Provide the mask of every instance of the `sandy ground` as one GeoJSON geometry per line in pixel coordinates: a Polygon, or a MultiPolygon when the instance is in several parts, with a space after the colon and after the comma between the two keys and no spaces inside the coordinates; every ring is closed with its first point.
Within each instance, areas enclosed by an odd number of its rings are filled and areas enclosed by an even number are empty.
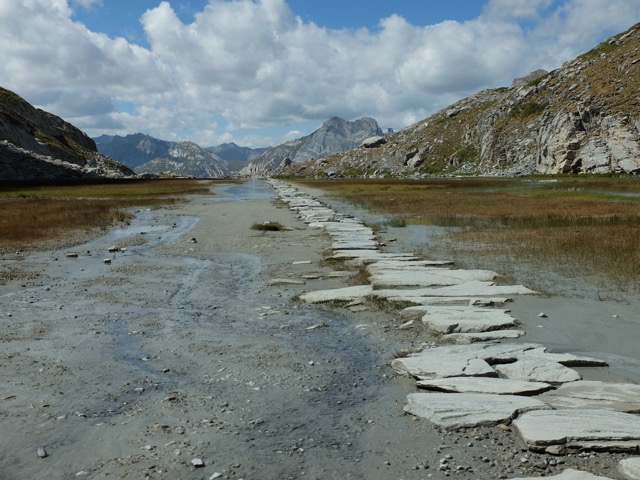
{"type": "MultiPolygon", "coordinates": [[[[373,309],[361,312],[304,305],[294,299],[304,291],[344,286],[345,278],[329,278],[335,267],[322,261],[329,241],[323,233],[307,229],[288,209],[274,201],[269,186],[256,182],[247,185],[219,188],[216,197],[198,196],[175,208],[139,211],[131,226],[71,248],[18,255],[4,254],[0,259],[0,476],[1,480],[90,478],[165,479],[417,479],[446,477],[438,468],[441,457],[450,456],[451,476],[467,479],[491,479],[557,472],[570,465],[619,479],[614,467],[622,455],[601,454],[555,458],[527,453],[513,432],[488,427],[450,433],[402,413],[406,395],[415,390],[413,380],[395,375],[388,366],[395,352],[433,340],[423,334],[396,329],[403,320],[393,313],[373,309]],[[250,229],[255,222],[276,221],[288,227],[284,231],[263,233],[250,229]],[[304,275],[320,277],[300,285],[269,285],[274,278],[300,280],[304,275]],[[112,245],[127,250],[115,253],[107,252],[112,245]]],[[[537,298],[514,301],[513,310],[526,323],[528,341],[550,342],[560,351],[598,352],[616,361],[609,368],[588,374],[614,380],[639,380],[640,354],[635,344],[639,313],[633,304],[581,301],[573,304],[565,298],[537,298]],[[549,313],[542,326],[536,313],[549,313]]],[[[412,247],[411,230],[393,228],[383,234],[394,248],[412,247]]]]}

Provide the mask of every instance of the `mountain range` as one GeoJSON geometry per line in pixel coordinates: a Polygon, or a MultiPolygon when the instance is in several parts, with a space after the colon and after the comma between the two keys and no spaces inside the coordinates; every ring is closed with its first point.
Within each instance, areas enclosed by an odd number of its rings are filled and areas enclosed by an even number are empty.
{"type": "Polygon", "coordinates": [[[134,176],[134,171],[205,177],[220,177],[239,170],[244,174],[270,174],[314,176],[419,177],[434,175],[495,175],[609,173],[640,174],[640,27],[639,23],[627,31],[614,36],[553,72],[538,71],[514,81],[511,86],[478,92],[403,130],[384,136],[375,120],[367,117],[351,122],[335,117],[331,118],[312,134],[268,149],[252,149],[231,143],[205,149],[191,142],[167,142],[143,134],[98,137],[95,142],[84,133],[59,117],[34,107],[14,93],[0,87],[0,179],[11,180],[134,176]]]}

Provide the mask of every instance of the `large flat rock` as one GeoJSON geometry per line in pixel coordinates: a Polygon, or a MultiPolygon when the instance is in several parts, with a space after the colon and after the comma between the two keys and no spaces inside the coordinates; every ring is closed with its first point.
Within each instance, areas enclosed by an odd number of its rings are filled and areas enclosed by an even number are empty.
{"type": "Polygon", "coordinates": [[[526,352],[526,356],[540,356],[549,359],[566,366],[575,367],[586,367],[607,366],[608,364],[605,360],[598,359],[584,356],[580,356],[568,353],[548,353],[546,347],[537,349],[534,349],[526,352]]]}
{"type": "Polygon", "coordinates": [[[597,381],[587,381],[583,380],[565,384],[554,390],[543,395],[539,398],[555,409],[569,408],[614,410],[629,413],[640,413],[640,385],[624,383],[613,383],[597,381]]]}
{"type": "Polygon", "coordinates": [[[403,358],[395,358],[390,365],[398,372],[422,379],[429,379],[468,376],[497,376],[497,372],[490,365],[497,362],[514,361],[523,354],[526,350],[539,347],[539,344],[516,344],[483,343],[467,345],[449,345],[426,349],[403,358]]]}
{"type": "Polygon", "coordinates": [[[448,378],[429,380],[422,380],[417,382],[417,386],[424,389],[448,393],[488,393],[502,395],[534,395],[542,393],[554,388],[549,384],[541,382],[531,382],[499,378],[483,377],[452,377],[448,378]]]}
{"type": "MultiPolygon", "coordinates": [[[[550,476],[544,477],[547,478],[559,480],[613,480],[612,478],[599,476],[587,472],[571,469],[565,469],[561,474],[550,476]]],[[[516,477],[509,480],[538,480],[542,477],[516,477]]]]}
{"type": "Polygon", "coordinates": [[[305,302],[314,304],[335,301],[350,301],[370,295],[373,290],[370,285],[363,285],[359,286],[354,286],[335,289],[323,290],[310,292],[300,295],[300,299],[305,302]]]}
{"type": "Polygon", "coordinates": [[[577,371],[546,358],[538,356],[530,356],[522,355],[516,362],[494,366],[497,372],[508,378],[529,381],[535,381],[557,383],[573,382],[581,379],[580,375],[577,371]]]}
{"type": "Polygon", "coordinates": [[[463,309],[435,309],[435,308],[426,312],[422,319],[423,324],[430,330],[440,334],[461,333],[469,333],[486,332],[494,330],[502,330],[511,328],[515,328],[518,324],[517,320],[503,311],[494,309],[475,309],[471,308],[463,309]]]}
{"type": "Polygon", "coordinates": [[[640,417],[632,414],[606,410],[580,409],[564,409],[529,412],[516,419],[513,424],[529,449],[533,451],[555,451],[559,446],[567,451],[576,450],[635,451],[640,447],[640,417]]]}
{"type": "Polygon", "coordinates": [[[374,295],[383,298],[394,298],[429,297],[469,297],[502,296],[532,294],[536,294],[536,292],[521,285],[500,286],[490,282],[471,281],[456,285],[441,287],[435,287],[412,289],[380,289],[374,290],[374,295]]]}
{"type": "Polygon", "coordinates": [[[519,414],[533,410],[549,408],[542,402],[530,397],[510,395],[474,394],[426,393],[415,393],[407,395],[407,405],[403,408],[407,413],[424,418],[439,426],[452,429],[466,427],[490,426],[509,421],[519,414]]]}
{"type": "MultiPolygon", "coordinates": [[[[402,314],[408,316],[421,316],[428,311],[429,308],[435,306],[448,306],[446,307],[456,306],[460,307],[467,306],[482,306],[486,307],[497,306],[501,306],[512,300],[506,297],[473,297],[465,296],[459,297],[454,296],[450,297],[403,297],[415,305],[402,309],[402,314]]],[[[394,299],[391,296],[390,300],[394,299]]]]}
{"type": "Polygon", "coordinates": [[[640,480],[640,458],[636,457],[621,460],[618,466],[618,470],[626,479],[631,480],[640,480]]]}
{"type": "Polygon", "coordinates": [[[415,260],[419,258],[414,255],[401,253],[387,253],[365,249],[363,250],[356,250],[336,252],[327,258],[339,260],[359,260],[362,264],[371,263],[384,260],[393,259],[400,259],[415,260]]]}
{"type": "Polygon", "coordinates": [[[441,342],[445,344],[457,344],[459,345],[505,339],[515,339],[525,335],[525,332],[521,330],[497,330],[493,331],[474,333],[454,333],[443,335],[440,339],[441,342]]]}
{"type": "Polygon", "coordinates": [[[430,268],[412,267],[401,270],[395,268],[387,270],[376,267],[369,267],[368,269],[371,275],[371,282],[374,288],[378,289],[400,287],[417,287],[448,286],[457,285],[474,281],[490,281],[498,275],[494,272],[484,270],[459,270],[436,268],[430,268]]]}

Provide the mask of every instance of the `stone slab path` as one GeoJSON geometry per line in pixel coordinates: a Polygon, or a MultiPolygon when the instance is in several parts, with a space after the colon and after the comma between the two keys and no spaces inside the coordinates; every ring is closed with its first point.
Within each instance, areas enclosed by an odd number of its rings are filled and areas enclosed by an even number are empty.
{"type": "MultiPolygon", "coordinates": [[[[311,291],[301,295],[299,300],[309,303],[341,302],[354,305],[370,299],[414,304],[403,310],[402,315],[421,318],[424,325],[439,337],[439,344],[392,361],[391,366],[398,373],[415,378],[420,392],[408,394],[405,412],[423,418],[443,428],[452,429],[511,423],[525,445],[532,451],[559,454],[589,450],[639,452],[640,446],[640,398],[640,386],[632,384],[582,381],[580,373],[570,367],[602,367],[608,364],[602,360],[565,353],[549,353],[545,345],[520,343],[499,343],[503,340],[515,341],[526,333],[518,328],[519,322],[500,307],[520,295],[536,295],[534,291],[522,285],[495,285],[496,272],[481,270],[456,270],[451,260],[433,261],[424,259],[412,253],[383,253],[374,232],[359,219],[339,214],[284,182],[271,180],[278,196],[312,228],[323,229],[331,236],[332,253],[327,258],[342,261],[352,267],[366,266],[371,280],[367,284],[329,290],[311,291]]],[[[630,458],[622,461],[619,470],[625,479],[640,479],[640,459],[630,458]]],[[[553,478],[565,480],[605,479],[586,472],[567,470],[553,478]]],[[[401,328],[412,328],[412,322],[406,322],[401,328]]]]}

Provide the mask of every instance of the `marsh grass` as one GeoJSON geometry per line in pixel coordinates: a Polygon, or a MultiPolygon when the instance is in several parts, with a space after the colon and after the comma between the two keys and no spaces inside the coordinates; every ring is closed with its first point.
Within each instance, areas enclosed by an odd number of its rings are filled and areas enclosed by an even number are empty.
{"type": "Polygon", "coordinates": [[[0,248],[20,248],[32,246],[40,242],[52,240],[82,232],[88,232],[122,222],[127,222],[134,216],[126,210],[137,207],[167,205],[181,201],[181,195],[192,194],[211,193],[211,183],[198,180],[177,180],[165,181],[152,181],[101,182],[97,183],[83,182],[64,185],[38,184],[12,184],[0,186],[0,248]]]}
{"type": "Polygon", "coordinates": [[[640,178],[581,177],[534,177],[519,179],[474,178],[413,181],[394,180],[313,182],[312,186],[326,189],[335,195],[379,213],[405,218],[406,224],[429,224],[456,228],[441,241],[455,246],[457,252],[478,257],[500,257],[574,277],[597,278],[628,290],[640,291],[640,178]]]}

